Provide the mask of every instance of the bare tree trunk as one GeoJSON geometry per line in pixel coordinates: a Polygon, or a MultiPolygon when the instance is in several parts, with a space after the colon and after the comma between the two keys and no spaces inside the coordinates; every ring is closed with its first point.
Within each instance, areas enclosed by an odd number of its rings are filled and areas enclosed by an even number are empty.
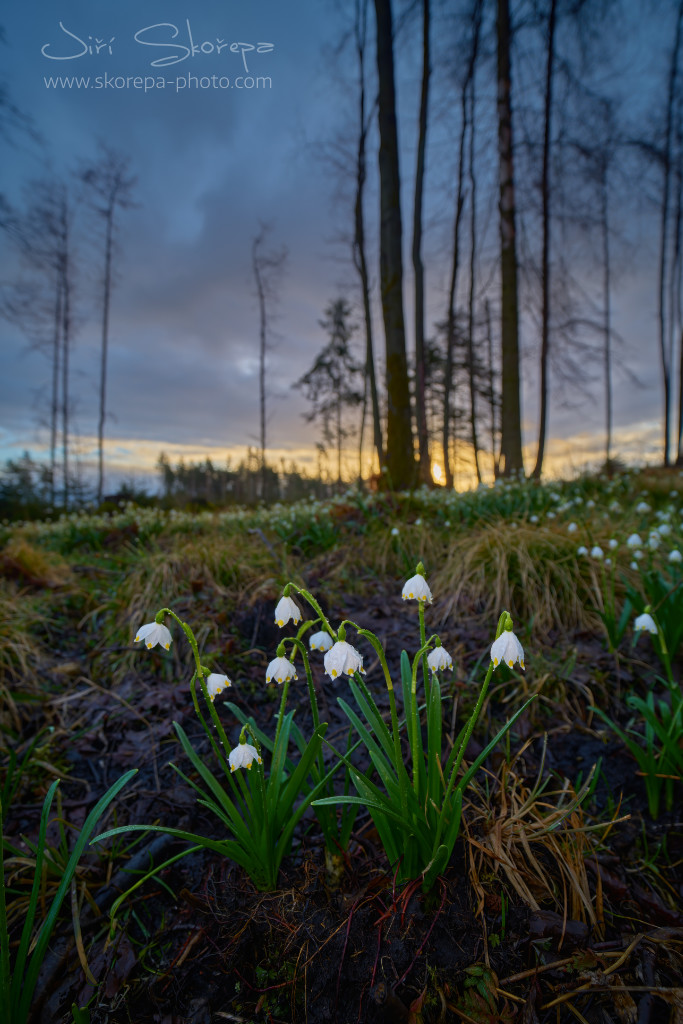
{"type": "Polygon", "coordinates": [[[56,495],[57,454],[57,444],[59,409],[59,388],[61,345],[62,317],[62,285],[61,276],[58,272],[56,279],[56,288],[54,318],[54,327],[52,351],[52,382],[50,432],[50,504],[54,506],[56,495]]]}
{"type": "Polygon", "coordinates": [[[68,201],[65,195],[62,200],[60,222],[62,247],[60,257],[60,268],[62,279],[62,352],[61,360],[62,376],[62,399],[61,403],[62,419],[62,460],[63,482],[63,505],[67,510],[69,501],[69,361],[71,338],[71,302],[70,234],[68,201]]]}
{"type": "Polygon", "coordinates": [[[259,260],[258,249],[263,238],[263,232],[261,232],[254,241],[252,249],[252,262],[256,285],[259,308],[259,388],[260,460],[261,498],[265,501],[266,477],[266,465],[265,461],[266,443],[266,364],[267,342],[267,318],[264,287],[259,260]]]}
{"type": "Polygon", "coordinates": [[[500,218],[502,299],[501,306],[501,373],[502,395],[501,422],[501,454],[504,476],[524,472],[521,437],[518,298],[515,217],[516,210],[514,182],[510,57],[510,23],[509,0],[498,0],[497,35],[498,102],[498,132],[500,179],[500,218]]]}
{"type": "Polygon", "coordinates": [[[496,412],[495,389],[495,376],[490,307],[488,297],[485,301],[485,312],[487,339],[488,369],[488,375],[490,410],[491,442],[491,449],[494,480],[499,478],[499,465],[496,453],[497,449],[496,440],[496,412]]]}
{"type": "Polygon", "coordinates": [[[391,486],[398,489],[411,488],[415,477],[415,465],[408,380],[403,303],[402,226],[401,218],[399,162],[395,96],[391,0],[374,0],[377,25],[377,63],[379,87],[379,107],[378,114],[380,141],[379,156],[380,188],[380,275],[386,350],[387,414],[386,465],[391,486]]]}
{"type": "MultiPolygon", "coordinates": [[[[476,298],[476,182],[474,170],[475,148],[475,86],[476,78],[473,65],[470,84],[469,149],[468,173],[470,185],[470,283],[468,305],[468,324],[467,333],[470,410],[470,432],[477,482],[482,480],[479,461],[479,447],[477,433],[476,388],[476,374],[474,336],[474,309],[476,298]]],[[[473,55],[477,55],[481,17],[481,5],[477,9],[478,16],[475,21],[473,45],[473,55]]]]}
{"type": "Polygon", "coordinates": [[[542,254],[541,277],[542,292],[541,329],[539,435],[536,463],[531,476],[540,480],[544,456],[548,413],[548,365],[550,346],[550,235],[551,212],[550,207],[550,150],[553,86],[554,48],[557,0],[551,0],[548,22],[548,34],[544,113],[543,157],[541,190],[542,194],[542,254]]]}
{"type": "Polygon", "coordinates": [[[611,321],[610,276],[609,225],[608,210],[608,166],[606,158],[602,167],[601,194],[601,222],[603,257],[603,308],[604,358],[606,412],[606,445],[605,452],[606,470],[609,471],[611,459],[612,427],[612,393],[611,370],[611,321]]]}
{"type": "Polygon", "coordinates": [[[458,170],[451,270],[449,285],[448,308],[446,326],[446,350],[444,374],[444,398],[442,432],[442,446],[446,487],[451,490],[454,485],[454,473],[451,466],[450,448],[453,413],[451,406],[451,393],[454,387],[453,378],[455,360],[456,310],[457,282],[459,267],[460,235],[465,198],[464,192],[465,148],[468,123],[467,99],[469,86],[474,76],[478,50],[479,31],[483,0],[475,0],[472,16],[473,32],[468,65],[461,92],[461,114],[462,118],[459,142],[458,170]]]}
{"type": "Polygon", "coordinates": [[[423,0],[423,64],[419,119],[419,129],[414,200],[412,257],[415,283],[415,403],[419,458],[419,483],[433,485],[431,466],[426,408],[426,387],[424,341],[424,268],[421,252],[423,227],[422,221],[429,89],[430,70],[430,0],[423,0]]]}
{"type": "Polygon", "coordinates": [[[101,504],[103,493],[104,467],[103,449],[104,441],[104,428],[106,416],[106,390],[109,318],[111,287],[111,266],[114,207],[112,203],[107,210],[105,225],[105,260],[102,323],[102,335],[100,381],[100,403],[98,429],[98,470],[97,501],[101,504]]]}
{"type": "MultiPolygon", "coordinates": [[[[374,350],[369,278],[365,247],[365,233],[363,200],[366,175],[366,142],[367,132],[365,106],[365,73],[364,69],[367,16],[367,0],[356,0],[356,16],[355,27],[360,79],[359,115],[360,123],[357,158],[356,196],[355,205],[355,231],[353,249],[354,263],[360,276],[363,304],[366,342],[366,378],[371,400],[374,445],[377,455],[380,471],[384,464],[383,441],[374,359],[374,350]]],[[[363,426],[365,421],[365,404],[363,414],[363,426]]]]}
{"type": "Polygon", "coordinates": [[[678,54],[683,16],[683,0],[679,4],[669,73],[665,137],[663,160],[663,182],[660,235],[658,314],[661,364],[664,399],[664,465],[669,467],[670,461],[671,375],[671,365],[672,355],[667,337],[666,283],[668,228],[671,170],[671,146],[678,65],[678,54]]]}

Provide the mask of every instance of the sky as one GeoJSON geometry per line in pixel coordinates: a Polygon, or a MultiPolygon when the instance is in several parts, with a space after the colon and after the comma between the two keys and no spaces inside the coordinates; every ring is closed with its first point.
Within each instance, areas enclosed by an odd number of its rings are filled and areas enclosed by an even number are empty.
{"type": "MultiPolygon", "coordinates": [[[[33,135],[15,127],[4,146],[0,190],[17,207],[30,195],[30,183],[47,175],[64,175],[96,157],[98,141],[129,155],[136,206],[117,214],[116,284],[111,306],[106,459],[109,482],[138,473],[151,481],[160,450],[175,458],[240,456],[258,441],[258,310],[251,267],[251,245],[262,224],[270,224],[269,245],[288,252],[275,306],[273,346],[268,359],[268,445],[273,461],[294,458],[311,471],[316,465],[315,438],[303,417],[305,399],[290,387],[310,366],[326,339],[319,324],[325,309],[354,279],[340,236],[349,197],[332,169],[333,140],[355,111],[354,68],[350,52],[335,59],[333,52],[348,24],[350,1],[316,0],[181,3],[174,0],[117,3],[39,0],[5,9],[2,71],[14,104],[32,121],[33,135]]],[[[615,324],[625,341],[618,360],[628,364],[639,385],[617,375],[614,388],[617,449],[632,458],[653,457],[659,441],[658,368],[650,353],[655,331],[654,234],[632,234],[637,256],[615,275],[615,324]]],[[[31,349],[18,327],[0,320],[0,461],[29,449],[44,456],[50,367],[46,354],[31,349]]],[[[77,285],[78,328],[73,347],[74,451],[86,468],[94,463],[99,355],[98,291],[102,254],[99,226],[80,208],[82,231],[77,285]]],[[[435,121],[427,172],[435,186],[427,218],[428,326],[442,316],[447,268],[443,243],[451,227],[439,221],[439,188],[447,188],[453,170],[455,125],[446,108],[435,121]]],[[[604,416],[595,390],[593,400],[557,399],[551,408],[551,450],[570,467],[598,456],[604,416]]],[[[404,186],[404,242],[406,246],[406,320],[410,324],[409,221],[419,51],[408,36],[400,43],[398,68],[404,186]]],[[[533,443],[537,405],[534,360],[530,354],[524,366],[524,440],[533,443]]],[[[4,287],[23,272],[15,252],[1,238],[0,275],[4,287]]],[[[497,226],[493,210],[482,221],[482,252],[495,249],[497,226]]],[[[367,213],[374,224],[376,193],[371,180],[367,213]]],[[[532,328],[522,346],[533,352],[532,328]]],[[[376,294],[377,338],[381,337],[376,294]]]]}

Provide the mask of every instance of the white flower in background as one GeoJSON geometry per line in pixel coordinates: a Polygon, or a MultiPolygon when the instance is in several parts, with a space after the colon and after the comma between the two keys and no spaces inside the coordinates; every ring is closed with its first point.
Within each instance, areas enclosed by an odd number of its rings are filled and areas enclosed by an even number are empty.
{"type": "Polygon", "coordinates": [[[262,758],[260,757],[256,748],[248,743],[241,742],[229,753],[229,765],[232,772],[241,767],[251,768],[253,761],[257,761],[258,764],[262,763],[262,758]]]}
{"type": "Polygon", "coordinates": [[[283,596],[278,603],[275,610],[275,623],[280,627],[282,627],[292,620],[295,627],[302,618],[302,614],[298,606],[292,598],[283,596]]]}
{"type": "Polygon", "coordinates": [[[642,547],[642,541],[638,533],[634,533],[627,538],[626,545],[630,549],[642,547]]]}
{"type": "Polygon", "coordinates": [[[216,673],[212,673],[207,676],[206,683],[207,691],[211,700],[213,701],[217,695],[221,693],[223,689],[232,685],[230,679],[225,675],[216,673]]]}
{"type": "Polygon", "coordinates": [[[612,564],[612,559],[608,557],[605,560],[605,565],[607,566],[611,566],[612,564]]]}
{"type": "Polygon", "coordinates": [[[660,535],[661,537],[670,535],[671,531],[671,528],[669,524],[663,521],[656,529],[656,533],[660,535]]]}
{"type": "Polygon", "coordinates": [[[398,536],[399,534],[399,530],[397,527],[393,527],[391,531],[391,535],[394,536],[398,536]]]}
{"type": "Polygon", "coordinates": [[[602,560],[604,556],[604,553],[601,547],[597,545],[595,545],[590,552],[591,557],[597,560],[602,560]]]}
{"type": "Polygon", "coordinates": [[[438,646],[431,650],[427,656],[427,662],[432,673],[445,669],[452,669],[453,665],[452,658],[442,646],[438,646]]]}
{"type": "Polygon", "coordinates": [[[588,550],[586,546],[582,545],[577,548],[577,556],[581,557],[582,556],[587,556],[588,554],[588,550]]]}
{"type": "Polygon", "coordinates": [[[539,517],[536,515],[532,515],[529,520],[529,522],[533,524],[537,524],[539,521],[539,517]]]}
{"type": "Polygon", "coordinates": [[[609,506],[609,511],[616,513],[620,512],[621,508],[620,503],[615,499],[609,506]]]}
{"type": "Polygon", "coordinates": [[[402,592],[402,596],[403,600],[411,599],[431,603],[432,599],[431,591],[424,576],[418,573],[407,581],[404,585],[402,592]]]}
{"type": "Polygon", "coordinates": [[[630,564],[630,568],[635,571],[639,571],[639,566],[637,561],[632,561],[630,564]]]}
{"type": "Polygon", "coordinates": [[[633,557],[638,560],[642,559],[644,557],[644,553],[642,549],[638,549],[633,552],[633,557]]]}
{"type": "Polygon", "coordinates": [[[316,650],[326,652],[333,646],[333,640],[329,633],[325,631],[318,631],[311,636],[309,640],[309,645],[311,650],[316,650]]]}
{"type": "Polygon", "coordinates": [[[417,526],[421,526],[422,524],[422,520],[421,518],[417,518],[414,525],[417,526]]]}
{"type": "Polygon", "coordinates": [[[167,627],[159,623],[153,622],[145,624],[139,628],[134,639],[134,643],[144,641],[147,648],[150,649],[159,644],[169,651],[172,640],[170,632],[167,627]]]}
{"type": "Polygon", "coordinates": [[[643,501],[636,506],[635,511],[640,514],[644,514],[650,511],[650,505],[643,501]]]}
{"type": "Polygon", "coordinates": [[[668,561],[672,563],[679,563],[683,560],[683,556],[679,549],[674,549],[669,552],[668,561]]]}
{"type": "Polygon", "coordinates": [[[655,623],[650,613],[644,612],[635,619],[634,626],[634,630],[637,632],[644,630],[656,635],[658,631],[655,623]]]}
{"type": "Polygon", "coordinates": [[[658,549],[660,545],[660,537],[654,533],[649,536],[648,541],[648,546],[650,550],[654,551],[658,549]]]}
{"type": "Polygon", "coordinates": [[[574,533],[578,530],[578,526],[576,522],[570,522],[567,528],[568,533],[572,534],[574,533]]]}
{"type": "MultiPolygon", "coordinates": [[[[552,510],[547,513],[547,518],[549,519],[553,519],[556,517],[556,513],[552,510]]],[[[512,524],[516,526],[516,523],[512,524]]]]}
{"type": "Polygon", "coordinates": [[[517,661],[524,670],[524,652],[520,642],[512,630],[504,630],[498,638],[492,645],[490,654],[495,669],[502,661],[512,668],[517,661]]]}
{"type": "Polygon", "coordinates": [[[363,657],[353,646],[344,641],[337,641],[324,656],[324,670],[333,679],[338,677],[345,673],[351,677],[357,671],[363,674],[363,657]]]}
{"type": "Polygon", "coordinates": [[[591,509],[595,507],[595,501],[591,499],[585,504],[587,508],[591,509]]]}
{"type": "Polygon", "coordinates": [[[276,681],[279,684],[297,678],[295,669],[291,661],[285,657],[277,657],[270,662],[266,671],[266,682],[276,681]]]}
{"type": "Polygon", "coordinates": [[[618,548],[618,542],[616,539],[612,538],[609,542],[609,549],[614,550],[618,548]]]}

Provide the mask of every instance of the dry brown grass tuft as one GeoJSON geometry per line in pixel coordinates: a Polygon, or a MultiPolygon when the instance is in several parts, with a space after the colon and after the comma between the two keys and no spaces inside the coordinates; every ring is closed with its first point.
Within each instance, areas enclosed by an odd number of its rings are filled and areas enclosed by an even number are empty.
{"type": "Polygon", "coordinates": [[[0,574],[9,578],[19,579],[28,585],[53,589],[66,586],[73,582],[73,574],[69,565],[63,558],[54,552],[49,552],[33,545],[20,536],[14,536],[0,554],[0,574]]]}
{"type": "Polygon", "coordinates": [[[432,589],[435,593],[451,595],[444,601],[444,617],[465,611],[496,619],[502,609],[508,609],[516,621],[525,623],[537,630],[546,631],[552,628],[588,628],[592,623],[587,607],[586,591],[576,558],[576,545],[563,531],[541,528],[522,522],[515,528],[505,521],[500,520],[473,529],[452,542],[440,568],[434,574],[432,589]]]}

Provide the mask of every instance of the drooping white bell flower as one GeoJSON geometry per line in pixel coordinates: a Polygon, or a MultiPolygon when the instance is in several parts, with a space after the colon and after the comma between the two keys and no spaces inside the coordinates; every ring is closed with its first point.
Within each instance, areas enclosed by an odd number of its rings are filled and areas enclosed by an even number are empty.
{"type": "Polygon", "coordinates": [[[333,679],[345,674],[351,676],[357,671],[363,674],[363,657],[353,646],[344,641],[337,641],[324,656],[324,670],[333,679]]]}
{"type": "Polygon", "coordinates": [[[643,501],[636,506],[635,511],[640,514],[644,514],[650,511],[650,505],[643,501]]]}
{"type": "Polygon", "coordinates": [[[590,552],[591,557],[597,560],[602,560],[604,556],[604,553],[601,547],[597,545],[595,545],[590,552]]]}
{"type": "Polygon", "coordinates": [[[244,767],[250,769],[254,760],[261,765],[262,759],[254,746],[245,742],[240,742],[230,753],[228,758],[231,771],[234,771],[240,767],[244,767]]]}
{"type": "Polygon", "coordinates": [[[568,525],[567,530],[569,534],[574,533],[578,530],[578,526],[576,522],[570,522],[568,525]]]}
{"type": "Polygon", "coordinates": [[[520,642],[512,630],[504,630],[498,638],[492,645],[490,654],[495,669],[499,664],[505,662],[511,669],[517,661],[524,670],[524,652],[520,642]]]}
{"type": "Polygon", "coordinates": [[[679,549],[674,549],[669,552],[668,561],[672,563],[679,563],[683,560],[683,556],[679,549]]]}
{"type": "Polygon", "coordinates": [[[618,542],[615,538],[611,538],[609,542],[609,549],[614,550],[618,548],[618,542]]]}
{"type": "Polygon", "coordinates": [[[430,670],[434,673],[440,670],[448,669],[452,669],[453,665],[452,658],[442,646],[437,646],[428,653],[427,658],[427,662],[430,670]]]}
{"type": "Polygon", "coordinates": [[[326,652],[330,650],[333,644],[333,640],[329,633],[325,631],[318,631],[311,636],[309,640],[309,646],[311,650],[317,650],[322,652],[326,652]]]}
{"type": "Polygon", "coordinates": [[[232,685],[231,681],[227,675],[216,673],[210,673],[206,679],[206,687],[210,699],[214,701],[216,696],[222,692],[222,690],[232,685]]]}
{"type": "Polygon", "coordinates": [[[635,619],[634,626],[634,631],[639,632],[645,630],[654,635],[658,633],[657,627],[650,613],[644,612],[635,619]]]}
{"type": "Polygon", "coordinates": [[[637,549],[642,547],[642,541],[638,533],[634,533],[627,538],[626,544],[628,548],[633,549],[637,549]]]}
{"type": "Polygon", "coordinates": [[[424,576],[418,573],[405,582],[402,592],[402,596],[403,600],[411,599],[429,603],[433,602],[431,591],[424,576]]]}
{"type": "Polygon", "coordinates": [[[588,550],[586,546],[582,545],[577,548],[577,556],[587,556],[588,554],[588,550]]]}
{"type": "Polygon", "coordinates": [[[134,639],[134,643],[144,641],[147,648],[150,649],[159,644],[169,651],[172,640],[170,632],[166,626],[160,623],[153,622],[145,624],[139,628],[134,639]]]}
{"type": "Polygon", "coordinates": [[[283,596],[278,603],[275,610],[275,622],[281,628],[291,620],[296,626],[302,618],[301,611],[296,603],[292,598],[283,596]]]}
{"type": "Polygon", "coordinates": [[[274,659],[270,662],[266,671],[266,682],[276,681],[279,684],[293,679],[297,679],[296,671],[292,663],[285,657],[281,656],[274,659]]]}

